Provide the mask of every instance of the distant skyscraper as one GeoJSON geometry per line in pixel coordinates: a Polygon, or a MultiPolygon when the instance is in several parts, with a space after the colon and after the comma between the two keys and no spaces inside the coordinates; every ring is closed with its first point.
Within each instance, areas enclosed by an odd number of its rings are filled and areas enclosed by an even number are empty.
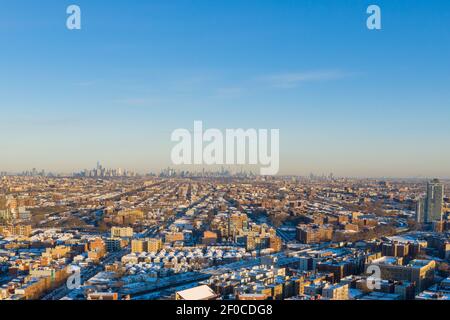
{"type": "Polygon", "coordinates": [[[427,183],[427,192],[426,197],[418,199],[416,207],[417,221],[423,223],[428,223],[440,221],[442,220],[443,209],[444,187],[437,178],[427,183]]]}
{"type": "Polygon", "coordinates": [[[442,183],[437,179],[435,179],[427,184],[427,191],[426,212],[428,213],[427,217],[430,222],[438,221],[442,220],[443,209],[444,187],[442,183]]]}

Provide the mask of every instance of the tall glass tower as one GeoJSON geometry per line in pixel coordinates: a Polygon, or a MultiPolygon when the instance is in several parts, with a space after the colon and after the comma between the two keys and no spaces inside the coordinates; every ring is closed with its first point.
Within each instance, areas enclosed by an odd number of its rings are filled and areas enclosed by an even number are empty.
{"type": "Polygon", "coordinates": [[[425,203],[425,222],[436,222],[442,220],[443,212],[443,208],[444,188],[443,184],[437,179],[435,179],[430,182],[428,182],[427,187],[427,195],[425,203]]]}

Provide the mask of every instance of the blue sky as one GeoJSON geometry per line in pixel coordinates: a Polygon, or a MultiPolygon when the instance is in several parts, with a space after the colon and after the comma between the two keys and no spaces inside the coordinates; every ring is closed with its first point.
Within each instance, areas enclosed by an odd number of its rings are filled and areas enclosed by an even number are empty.
{"type": "Polygon", "coordinates": [[[395,1],[333,0],[186,0],[76,1],[49,0],[35,1],[2,1],[0,13],[0,131],[0,171],[17,171],[34,167],[58,171],[70,171],[94,166],[98,159],[107,166],[129,168],[144,172],[170,166],[170,133],[177,128],[193,128],[193,120],[202,120],[206,128],[279,128],[281,143],[280,173],[290,174],[329,173],[342,176],[433,176],[450,177],[450,124],[450,1],[400,0],[395,1]],[[366,7],[377,3],[382,9],[382,31],[371,31],[366,28],[366,7]],[[66,30],[66,7],[71,4],[80,5],[82,12],[82,31],[66,30]]]}

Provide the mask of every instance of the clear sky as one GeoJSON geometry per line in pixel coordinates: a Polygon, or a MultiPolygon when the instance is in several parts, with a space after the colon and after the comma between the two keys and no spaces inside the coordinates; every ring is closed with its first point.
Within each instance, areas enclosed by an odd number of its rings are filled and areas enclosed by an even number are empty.
{"type": "Polygon", "coordinates": [[[5,0],[0,5],[0,171],[16,171],[34,168],[66,172],[94,167],[98,159],[106,166],[134,169],[142,172],[155,171],[170,165],[171,132],[178,128],[192,129],[194,120],[203,120],[206,128],[279,128],[281,147],[280,174],[333,173],[340,176],[429,176],[450,177],[450,0],[339,0],[126,0],[105,1],[97,0],[43,0],[39,1],[5,0]],[[369,4],[378,4],[382,10],[382,31],[371,31],[366,28],[366,10],[369,4]],[[80,5],[82,12],[82,31],[66,30],[66,7],[71,4],[80,5]]]}

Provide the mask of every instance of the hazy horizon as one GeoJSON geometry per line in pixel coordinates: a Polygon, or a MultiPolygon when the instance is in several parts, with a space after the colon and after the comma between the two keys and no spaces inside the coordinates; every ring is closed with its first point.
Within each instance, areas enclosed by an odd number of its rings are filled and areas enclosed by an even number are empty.
{"type": "MultiPolygon", "coordinates": [[[[233,174],[242,172],[251,173],[257,176],[260,175],[258,166],[237,166],[239,165],[207,166],[196,165],[190,166],[182,166],[168,165],[164,167],[156,168],[145,170],[136,170],[132,168],[116,166],[108,166],[101,162],[100,163],[104,169],[120,169],[139,174],[141,176],[151,174],[159,174],[167,169],[172,169],[179,173],[183,171],[193,173],[201,173],[205,168],[205,172],[216,172],[220,171],[222,167],[226,170],[233,174]]],[[[281,172],[274,176],[294,176],[307,178],[312,174],[317,177],[324,176],[329,177],[330,173],[335,178],[362,179],[390,179],[394,180],[407,179],[430,180],[436,178],[442,180],[450,180],[450,176],[443,176],[433,175],[429,176],[423,175],[406,175],[402,176],[376,175],[340,175],[333,171],[315,172],[303,172],[297,173],[281,172]]],[[[19,175],[34,169],[39,173],[43,170],[47,175],[48,173],[64,176],[69,176],[74,174],[83,172],[85,170],[91,170],[95,168],[95,164],[81,168],[75,168],[71,170],[60,171],[47,168],[32,167],[9,171],[0,169],[0,173],[5,172],[10,175],[19,175]]]]}

